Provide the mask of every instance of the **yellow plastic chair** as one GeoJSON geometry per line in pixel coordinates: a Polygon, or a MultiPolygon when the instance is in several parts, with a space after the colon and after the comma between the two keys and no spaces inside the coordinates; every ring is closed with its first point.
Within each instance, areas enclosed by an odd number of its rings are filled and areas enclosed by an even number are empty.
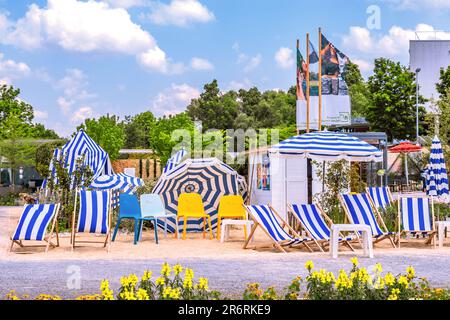
{"type": "Polygon", "coordinates": [[[206,228],[206,219],[208,222],[210,237],[210,239],[213,239],[212,229],[211,222],[211,217],[205,213],[203,202],[200,194],[194,193],[184,193],[179,196],[178,202],[177,226],[176,235],[178,238],[178,225],[180,218],[183,218],[183,241],[186,237],[187,225],[187,219],[192,218],[198,219],[203,218],[204,225],[203,228],[203,238],[205,238],[206,228]]]}
{"type": "MultiPolygon", "coordinates": [[[[217,239],[220,239],[221,223],[223,219],[234,219],[247,220],[247,213],[244,207],[244,201],[241,195],[229,195],[221,197],[219,204],[218,216],[217,235],[217,239]]],[[[244,224],[244,233],[246,239],[247,237],[247,229],[244,224]]]]}

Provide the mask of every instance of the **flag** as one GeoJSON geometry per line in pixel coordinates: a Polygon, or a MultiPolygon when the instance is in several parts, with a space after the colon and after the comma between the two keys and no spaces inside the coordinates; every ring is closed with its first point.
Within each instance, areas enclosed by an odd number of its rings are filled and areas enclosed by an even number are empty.
{"type": "Polygon", "coordinates": [[[307,66],[305,61],[299,49],[297,47],[297,100],[306,100],[305,94],[303,88],[303,82],[304,82],[307,70],[307,66]]]}
{"type": "Polygon", "coordinates": [[[309,62],[310,64],[314,64],[318,62],[319,61],[319,57],[316,51],[314,46],[311,41],[309,41],[310,51],[309,58],[309,62]]]}
{"type": "Polygon", "coordinates": [[[328,41],[328,40],[322,33],[321,46],[320,52],[322,59],[322,75],[325,76],[337,78],[339,74],[339,60],[336,49],[332,43],[328,41]]]}

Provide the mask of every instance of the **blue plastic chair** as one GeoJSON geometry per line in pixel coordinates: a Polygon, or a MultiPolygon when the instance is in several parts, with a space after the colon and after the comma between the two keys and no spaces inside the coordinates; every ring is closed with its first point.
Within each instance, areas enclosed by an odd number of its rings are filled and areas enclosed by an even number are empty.
{"type": "MultiPolygon", "coordinates": [[[[145,194],[141,196],[141,200],[140,202],[142,219],[152,218],[156,220],[157,223],[158,219],[164,219],[164,233],[167,238],[167,218],[176,218],[176,214],[167,214],[163,202],[158,194],[145,194]]],[[[155,230],[157,230],[157,224],[155,225],[155,230]]]]}
{"type": "MultiPolygon", "coordinates": [[[[119,199],[120,206],[119,207],[119,215],[117,223],[115,227],[113,236],[112,241],[115,241],[116,236],[122,219],[134,219],[134,244],[136,245],[139,239],[143,220],[153,220],[154,223],[156,223],[156,219],[142,219],[141,211],[138,199],[136,195],[124,194],[120,194],[119,199]]],[[[157,232],[155,229],[155,238],[157,244],[158,242],[157,236],[157,232]]]]}

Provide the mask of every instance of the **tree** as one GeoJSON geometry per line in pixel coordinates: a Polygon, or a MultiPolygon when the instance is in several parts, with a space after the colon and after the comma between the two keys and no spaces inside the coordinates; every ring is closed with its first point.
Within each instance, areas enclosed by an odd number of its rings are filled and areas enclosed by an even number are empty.
{"type": "Polygon", "coordinates": [[[111,160],[115,160],[119,155],[119,150],[123,147],[125,139],[124,131],[122,125],[118,121],[118,116],[111,116],[107,115],[103,116],[98,119],[86,119],[84,123],[77,127],[77,130],[82,129],[98,144],[108,153],[111,160]]]}
{"type": "MultiPolygon", "coordinates": [[[[404,139],[414,137],[415,133],[416,113],[416,95],[415,74],[411,72],[404,66],[399,63],[384,58],[380,58],[375,60],[374,74],[369,78],[368,87],[374,103],[367,106],[366,117],[371,124],[372,129],[378,131],[386,132],[389,139],[395,138],[400,139],[404,139]]],[[[419,118],[422,122],[425,117],[425,110],[423,106],[420,106],[419,113],[419,118]]],[[[419,102],[423,103],[424,99],[420,96],[419,102]]]]}
{"type": "Polygon", "coordinates": [[[15,184],[15,170],[22,166],[30,165],[33,164],[33,155],[35,151],[35,146],[27,139],[29,135],[29,127],[25,122],[24,124],[20,112],[16,111],[10,112],[8,116],[0,124],[0,131],[2,136],[2,140],[0,140],[0,155],[6,158],[8,162],[7,166],[11,168],[12,175],[11,180],[13,188],[15,184]]]}
{"type": "MultiPolygon", "coordinates": [[[[178,129],[183,129],[187,131],[192,138],[194,131],[194,123],[191,119],[187,113],[181,113],[176,115],[167,117],[163,117],[157,120],[151,130],[150,129],[149,144],[153,150],[160,158],[162,164],[165,164],[170,157],[173,150],[179,141],[172,141],[172,132],[178,129]]],[[[190,148],[191,141],[189,141],[189,146],[185,147],[190,148]]]]}
{"type": "Polygon", "coordinates": [[[33,110],[32,106],[19,98],[20,93],[20,89],[14,89],[13,86],[4,85],[0,85],[0,124],[6,119],[8,118],[10,114],[14,113],[22,122],[31,124],[34,117],[33,110]]]}
{"type": "Polygon", "coordinates": [[[357,64],[353,63],[350,61],[347,65],[344,72],[343,73],[343,78],[345,81],[348,87],[350,87],[354,85],[360,84],[364,82],[364,80],[362,76],[359,68],[357,64]]]}
{"type": "Polygon", "coordinates": [[[349,94],[351,102],[351,111],[353,117],[366,117],[367,111],[373,103],[372,99],[372,95],[369,89],[367,84],[364,82],[359,82],[361,83],[356,83],[349,87],[349,94]]]}
{"type": "Polygon", "coordinates": [[[210,83],[205,85],[204,90],[197,99],[193,99],[187,108],[187,112],[193,121],[201,121],[203,130],[216,129],[220,130],[225,129],[232,128],[234,120],[237,116],[238,112],[235,93],[229,91],[226,95],[221,95],[217,80],[214,80],[210,83]]]}
{"type": "Polygon", "coordinates": [[[149,137],[151,129],[155,124],[156,120],[152,112],[148,111],[134,116],[133,117],[127,116],[124,123],[125,143],[125,148],[133,149],[138,148],[150,148],[149,137]]]}
{"type": "Polygon", "coordinates": [[[450,66],[446,68],[448,69],[441,68],[440,71],[440,79],[438,83],[436,85],[436,89],[440,96],[446,98],[447,94],[450,89],[450,66]]]}

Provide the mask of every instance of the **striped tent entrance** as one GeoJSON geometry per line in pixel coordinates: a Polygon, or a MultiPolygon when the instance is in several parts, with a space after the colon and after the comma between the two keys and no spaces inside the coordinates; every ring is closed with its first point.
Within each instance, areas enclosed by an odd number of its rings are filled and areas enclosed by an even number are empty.
{"type": "MultiPolygon", "coordinates": [[[[190,159],[186,160],[171,170],[163,174],[158,181],[154,188],[153,193],[159,194],[163,200],[167,213],[177,214],[178,208],[178,199],[181,193],[197,193],[201,195],[206,213],[211,216],[213,230],[217,224],[217,212],[220,198],[225,195],[235,195],[240,194],[239,181],[240,177],[236,171],[216,158],[210,159],[190,159]]],[[[187,232],[201,232],[203,229],[203,219],[196,220],[191,218],[188,222],[187,232]]],[[[174,233],[176,224],[174,217],[168,220],[168,230],[174,233]]],[[[184,221],[180,220],[180,227],[184,221]]]]}

